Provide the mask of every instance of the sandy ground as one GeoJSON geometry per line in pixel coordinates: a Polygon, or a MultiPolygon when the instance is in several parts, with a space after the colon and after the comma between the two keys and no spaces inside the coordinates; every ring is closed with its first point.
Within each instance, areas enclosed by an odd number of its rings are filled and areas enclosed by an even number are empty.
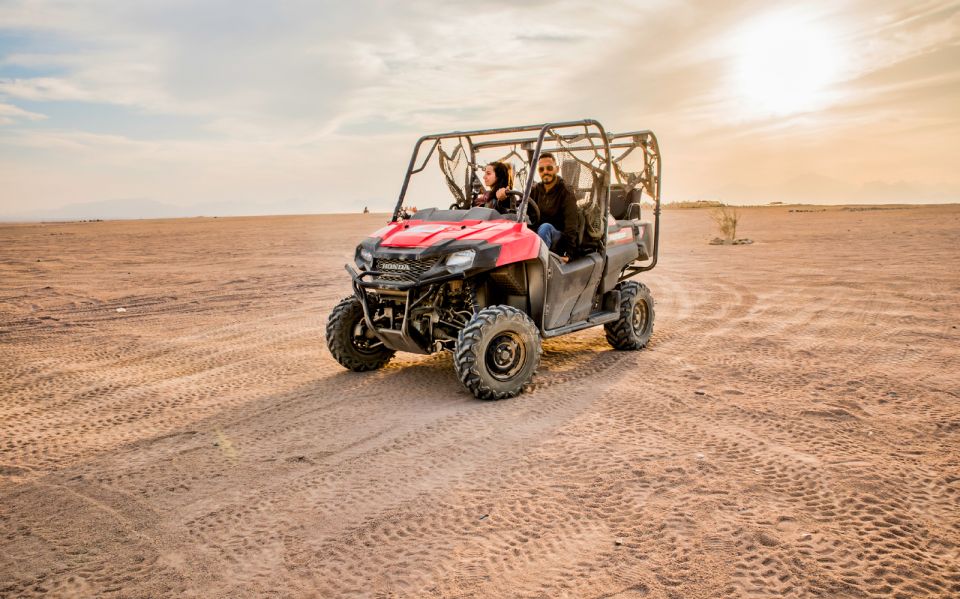
{"type": "Polygon", "coordinates": [[[766,596],[883,597],[959,596],[960,587],[960,206],[894,210],[789,212],[789,208],[745,209],[739,233],[758,241],[753,246],[710,247],[714,233],[706,211],[666,211],[661,264],[644,278],[658,302],[654,340],[645,352],[615,352],[597,328],[547,342],[533,391],[501,403],[476,401],[456,382],[449,356],[400,355],[383,371],[362,375],[343,371],[324,349],[324,323],[329,310],[349,289],[343,266],[359,238],[383,224],[383,215],[184,220],[0,226],[0,597],[91,596],[670,597],[766,596]]]}

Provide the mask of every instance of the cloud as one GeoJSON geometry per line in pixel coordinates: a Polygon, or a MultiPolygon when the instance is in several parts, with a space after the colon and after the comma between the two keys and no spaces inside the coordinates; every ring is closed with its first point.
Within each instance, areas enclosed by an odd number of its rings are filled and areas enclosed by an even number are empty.
{"type": "Polygon", "coordinates": [[[46,115],[28,111],[11,104],[0,102],[0,124],[10,124],[18,120],[23,119],[31,121],[36,121],[46,119],[46,115]]]}
{"type": "MultiPolygon", "coordinates": [[[[20,99],[36,101],[100,101],[107,102],[108,96],[84,90],[64,79],[44,77],[36,77],[32,78],[0,78],[0,94],[20,99]]],[[[117,98],[109,97],[110,103],[116,103],[117,98]]]]}
{"type": "Polygon", "coordinates": [[[509,119],[517,113],[516,103],[549,103],[566,90],[557,89],[557,78],[584,63],[592,52],[624,31],[623,12],[637,13],[629,4],[615,3],[587,10],[578,2],[559,2],[546,6],[505,4],[494,14],[479,13],[472,3],[410,3],[402,6],[378,3],[292,3],[276,10],[273,4],[221,2],[192,3],[172,2],[160,8],[135,4],[93,3],[87,12],[74,5],[18,3],[0,9],[0,21],[74,42],[61,52],[7,57],[10,63],[61,68],[67,72],[59,77],[5,79],[0,84],[1,94],[39,101],[74,100],[120,104],[148,111],[211,116],[217,134],[232,130],[224,124],[245,122],[244,135],[260,122],[264,133],[311,129],[334,130],[337,123],[383,117],[418,127],[434,122],[443,127],[441,112],[424,117],[421,108],[459,108],[509,119]]]}
{"type": "Polygon", "coordinates": [[[649,1],[617,0],[589,5],[573,0],[524,3],[495,0],[481,5],[471,2],[234,2],[226,0],[135,3],[95,0],[79,3],[15,0],[0,4],[0,24],[17,35],[0,50],[0,123],[5,125],[0,147],[0,209],[27,198],[53,206],[68,200],[98,201],[106,197],[148,197],[173,204],[300,196],[332,209],[362,189],[365,203],[391,203],[414,139],[425,132],[595,117],[612,130],[651,128],[659,134],[665,153],[665,194],[698,195],[724,186],[783,185],[798,168],[848,182],[853,193],[869,181],[927,180],[949,187],[960,182],[950,159],[960,148],[943,133],[956,130],[960,88],[956,75],[960,23],[955,2],[924,2],[907,5],[891,0],[804,4],[803,15],[831,32],[832,39],[851,58],[819,107],[786,115],[742,114],[742,96],[731,83],[732,39],[745,23],[794,4],[746,1],[702,4],[673,0],[649,1]],[[129,127],[136,117],[180,124],[161,136],[154,127],[129,127]],[[108,119],[111,107],[121,107],[124,118],[108,119]]]}

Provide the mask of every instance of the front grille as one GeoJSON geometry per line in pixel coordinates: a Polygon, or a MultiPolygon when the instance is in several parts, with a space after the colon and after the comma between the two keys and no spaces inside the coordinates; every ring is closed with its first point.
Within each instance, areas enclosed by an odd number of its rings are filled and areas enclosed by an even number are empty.
{"type": "Polygon", "coordinates": [[[419,259],[374,258],[373,270],[380,272],[376,276],[376,280],[404,282],[410,282],[418,280],[421,276],[438,262],[438,257],[431,257],[433,258],[419,259]]]}

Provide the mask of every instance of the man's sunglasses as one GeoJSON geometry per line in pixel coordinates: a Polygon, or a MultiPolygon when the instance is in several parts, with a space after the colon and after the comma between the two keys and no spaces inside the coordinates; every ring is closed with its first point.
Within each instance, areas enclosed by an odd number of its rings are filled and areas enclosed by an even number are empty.
{"type": "Polygon", "coordinates": [[[538,166],[538,172],[550,172],[554,171],[556,167],[549,165],[545,166],[538,166]]]}

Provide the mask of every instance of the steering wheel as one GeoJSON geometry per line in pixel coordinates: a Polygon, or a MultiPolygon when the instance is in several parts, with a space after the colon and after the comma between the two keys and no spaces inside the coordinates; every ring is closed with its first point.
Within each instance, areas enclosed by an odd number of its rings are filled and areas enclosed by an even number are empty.
{"type": "MultiPolygon", "coordinates": [[[[526,218],[527,222],[532,224],[540,222],[540,211],[535,201],[532,198],[528,200],[526,218]]],[[[507,198],[512,198],[511,205],[511,209],[505,214],[516,214],[517,206],[517,202],[521,200],[523,195],[521,192],[514,190],[510,190],[506,192],[507,198]]]]}

